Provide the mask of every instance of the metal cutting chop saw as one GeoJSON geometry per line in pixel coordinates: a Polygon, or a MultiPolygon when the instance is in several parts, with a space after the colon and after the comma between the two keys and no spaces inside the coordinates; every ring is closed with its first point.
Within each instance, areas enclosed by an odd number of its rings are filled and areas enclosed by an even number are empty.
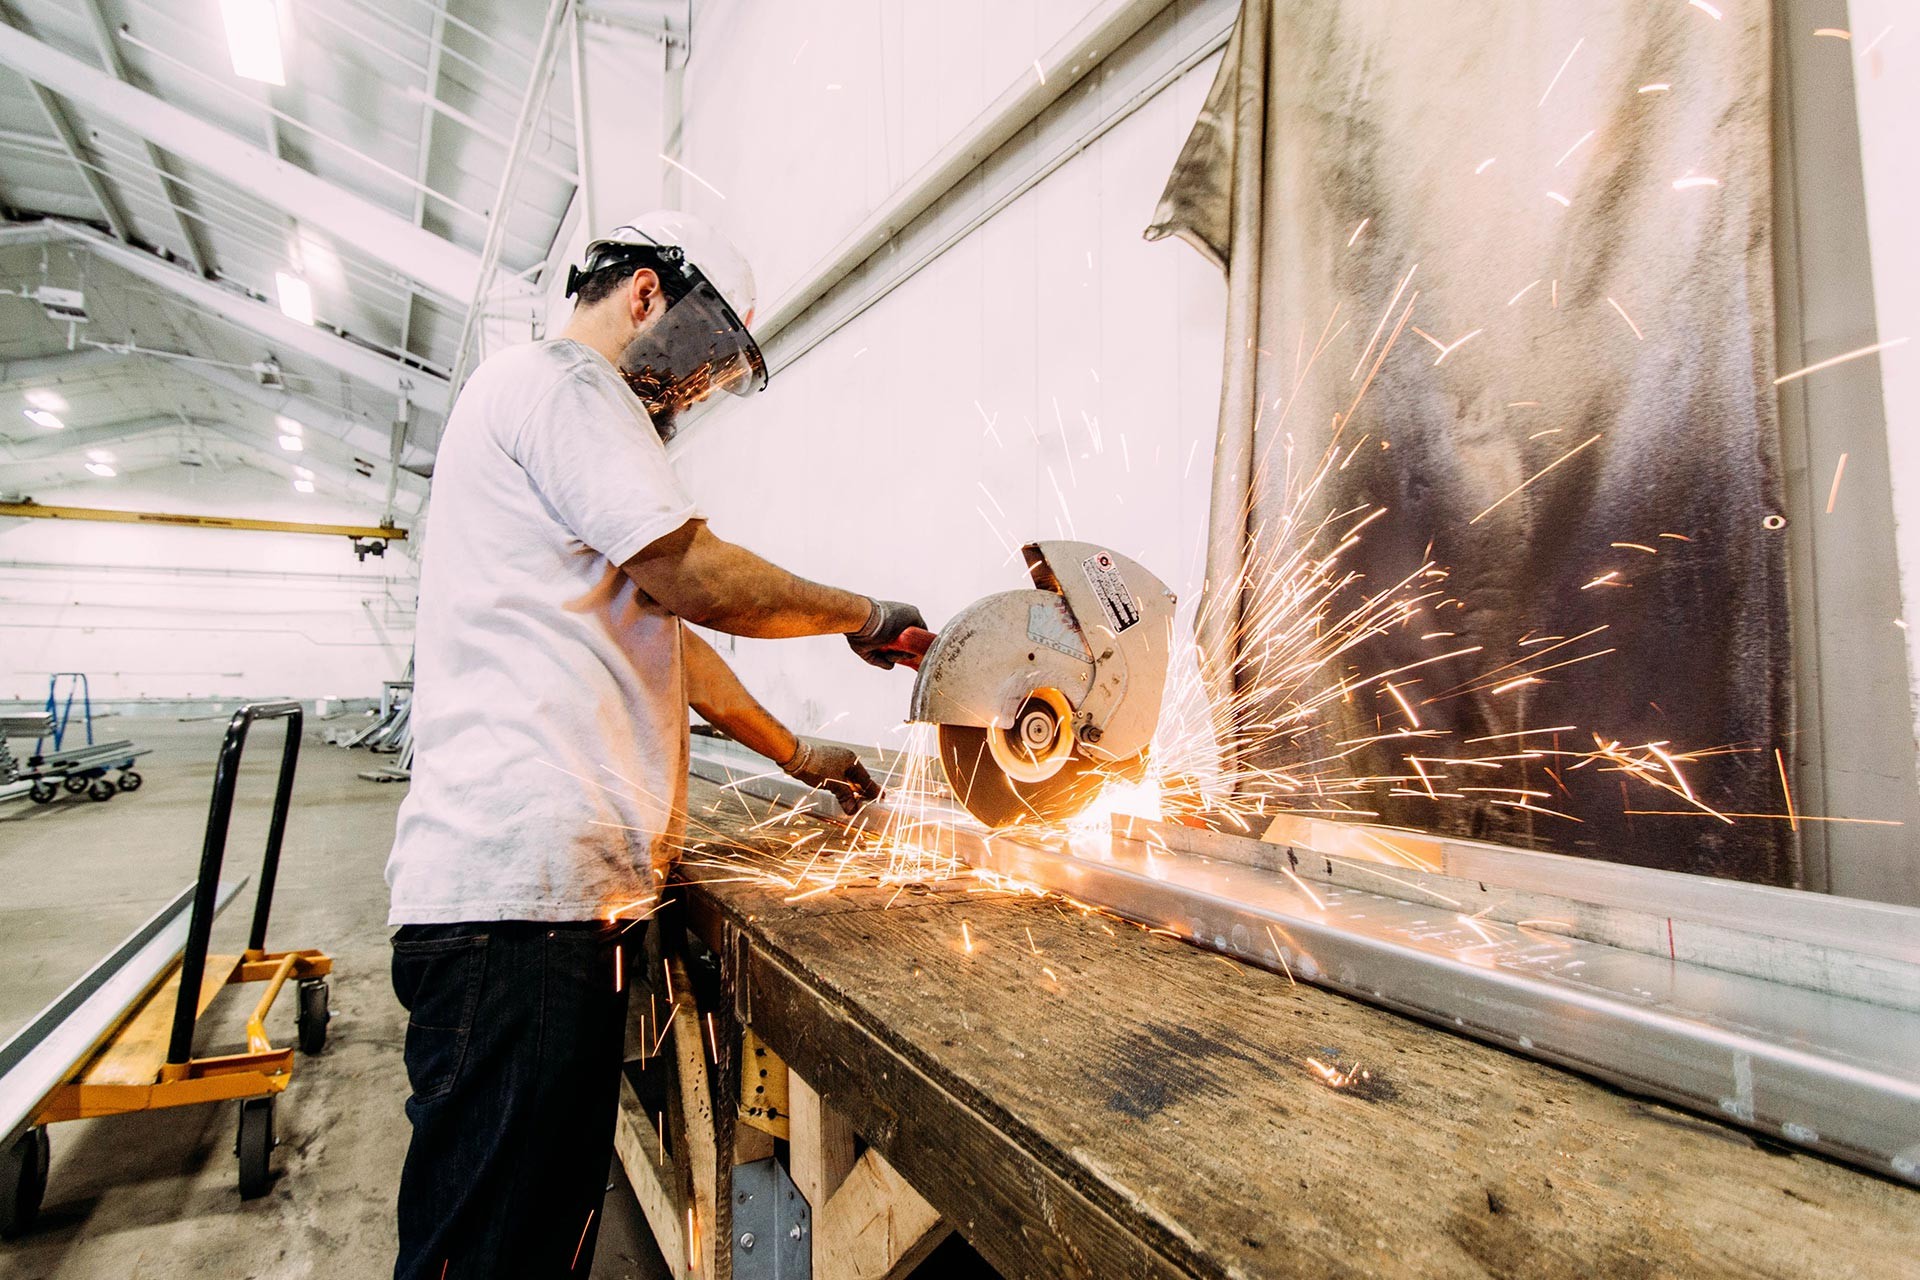
{"type": "Polygon", "coordinates": [[[942,764],[955,797],[980,821],[992,827],[1068,819],[1093,801],[1109,777],[1136,780],[1143,776],[1165,686],[1176,598],[1164,583],[1136,562],[1099,545],[1076,541],[1042,541],[1022,548],[1034,587],[985,596],[956,615],[936,637],[923,632],[904,637],[911,649],[903,660],[919,668],[908,718],[937,725],[942,764]]]}

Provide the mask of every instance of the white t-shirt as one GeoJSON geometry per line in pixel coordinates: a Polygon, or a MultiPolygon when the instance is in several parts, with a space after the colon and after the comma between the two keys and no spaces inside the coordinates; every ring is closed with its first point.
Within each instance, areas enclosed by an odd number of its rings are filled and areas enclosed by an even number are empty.
{"type": "Polygon", "coordinates": [[[602,355],[570,339],[515,346],[484,361],[468,380],[450,416],[436,461],[417,617],[412,779],[387,867],[392,924],[508,920],[569,921],[644,914],[680,840],[688,758],[680,620],[640,592],[618,565],[697,515],[639,402],[602,355]]]}

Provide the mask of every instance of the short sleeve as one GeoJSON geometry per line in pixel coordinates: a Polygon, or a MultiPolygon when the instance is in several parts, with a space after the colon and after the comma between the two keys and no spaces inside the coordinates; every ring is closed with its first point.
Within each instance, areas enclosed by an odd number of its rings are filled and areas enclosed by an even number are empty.
{"type": "Polygon", "coordinates": [[[577,538],[618,565],[696,516],[698,511],[674,472],[662,443],[631,394],[611,373],[583,360],[568,370],[528,413],[509,448],[542,496],[577,538]]]}

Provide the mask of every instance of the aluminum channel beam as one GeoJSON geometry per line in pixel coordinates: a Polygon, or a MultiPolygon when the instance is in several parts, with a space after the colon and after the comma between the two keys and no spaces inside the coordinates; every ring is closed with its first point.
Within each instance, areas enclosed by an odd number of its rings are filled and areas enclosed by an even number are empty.
{"type": "MultiPolygon", "coordinates": [[[[110,1034],[124,1014],[159,983],[185,947],[195,886],[190,884],[0,1048],[0,1139],[8,1146],[27,1125],[45,1097],[110,1034]]],[[[216,917],[247,881],[221,882],[215,902],[216,917]]]]}
{"type": "MultiPolygon", "coordinates": [[[[990,834],[963,825],[952,832],[953,853],[972,865],[1040,885],[1220,952],[1484,1041],[1920,1186],[1920,1013],[1496,921],[1464,919],[1450,908],[1327,883],[1314,890],[1256,866],[1163,849],[1126,837],[1074,842],[990,834]]],[[[802,801],[807,790],[783,776],[760,777],[768,763],[735,747],[700,739],[691,764],[697,775],[768,800],[802,801]]],[[[813,811],[832,817],[827,797],[817,798],[813,811]]]]}

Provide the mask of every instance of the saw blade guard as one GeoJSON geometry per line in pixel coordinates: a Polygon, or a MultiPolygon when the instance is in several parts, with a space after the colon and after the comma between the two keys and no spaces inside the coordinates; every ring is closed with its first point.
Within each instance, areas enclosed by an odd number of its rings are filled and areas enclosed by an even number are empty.
{"type": "Polygon", "coordinates": [[[911,721],[983,728],[1011,725],[1018,711],[1040,690],[1056,690],[1069,708],[1076,707],[1093,687],[1093,661],[1064,598],[1053,591],[1027,589],[986,596],[964,609],[944,626],[922,661],[909,708],[911,721]]]}
{"type": "Polygon", "coordinates": [[[1131,760],[1149,747],[1158,722],[1166,679],[1177,599],[1159,578],[1131,559],[1094,543],[1063,540],[1037,542],[1022,548],[1035,587],[1060,594],[1076,624],[1093,670],[1085,693],[1069,693],[1078,749],[1092,759],[1111,762],[1131,760]]]}
{"type": "MultiPolygon", "coordinates": [[[[1071,712],[1072,750],[1100,762],[1129,761],[1149,747],[1158,719],[1166,677],[1176,599],[1161,581],[1131,559],[1092,543],[1049,540],[1023,548],[1036,588],[987,596],[958,613],[942,630],[922,662],[910,705],[911,720],[946,725],[1017,730],[1024,712],[1063,703],[1071,712]]],[[[1034,743],[1029,764],[1039,768],[1066,753],[1051,743],[1034,743]]]]}

